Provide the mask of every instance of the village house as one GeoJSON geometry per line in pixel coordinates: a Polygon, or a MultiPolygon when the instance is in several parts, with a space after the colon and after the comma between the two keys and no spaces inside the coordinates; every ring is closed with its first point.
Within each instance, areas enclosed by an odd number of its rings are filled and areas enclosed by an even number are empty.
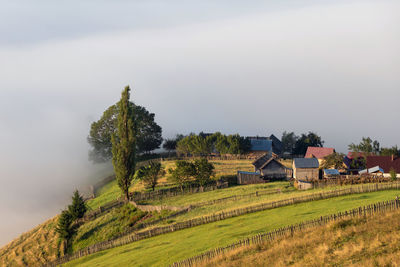
{"type": "Polygon", "coordinates": [[[270,154],[266,154],[261,157],[257,159],[252,163],[255,167],[255,171],[260,173],[262,178],[265,179],[272,180],[270,179],[279,180],[286,179],[291,177],[292,171],[290,168],[288,168],[281,163],[276,157],[270,155],[270,154]]]}
{"type": "Polygon", "coordinates": [[[376,167],[379,167],[383,173],[384,177],[389,177],[391,169],[394,169],[397,174],[397,178],[398,176],[400,179],[400,157],[393,155],[391,156],[367,156],[366,159],[366,168],[369,169],[376,167]]]}
{"type": "Polygon", "coordinates": [[[305,181],[309,182],[316,181],[319,179],[319,162],[317,158],[295,158],[293,161],[293,177],[297,180],[305,181]]]}
{"type": "Polygon", "coordinates": [[[260,154],[267,153],[271,153],[276,155],[280,155],[282,154],[283,146],[282,142],[276,137],[273,134],[269,137],[261,137],[257,136],[253,137],[247,137],[250,141],[251,146],[250,149],[252,152],[259,152],[260,154]]]}
{"type": "Polygon", "coordinates": [[[325,157],[335,153],[335,149],[334,148],[318,147],[308,147],[307,150],[305,157],[306,158],[316,158],[318,161],[320,166],[321,164],[322,166],[325,157]]]}

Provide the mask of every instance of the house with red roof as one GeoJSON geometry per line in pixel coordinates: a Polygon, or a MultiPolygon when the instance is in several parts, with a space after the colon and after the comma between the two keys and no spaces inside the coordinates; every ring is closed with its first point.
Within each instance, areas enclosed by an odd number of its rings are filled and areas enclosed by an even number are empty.
{"type": "Polygon", "coordinates": [[[383,170],[384,174],[384,176],[388,176],[390,172],[391,169],[394,169],[398,175],[399,177],[400,171],[400,157],[395,155],[391,155],[393,156],[367,156],[366,162],[367,168],[368,169],[373,168],[378,166],[383,170]]]}
{"type": "Polygon", "coordinates": [[[335,153],[335,149],[334,148],[318,147],[308,147],[307,150],[305,157],[306,158],[314,158],[318,159],[319,164],[321,165],[325,157],[335,153]]]}

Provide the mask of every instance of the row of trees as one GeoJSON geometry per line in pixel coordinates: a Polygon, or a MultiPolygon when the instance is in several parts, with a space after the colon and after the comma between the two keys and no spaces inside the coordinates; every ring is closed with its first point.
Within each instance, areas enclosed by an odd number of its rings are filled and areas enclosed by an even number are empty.
{"type": "Polygon", "coordinates": [[[282,135],[282,139],[281,140],[283,147],[283,152],[286,152],[295,155],[305,155],[308,147],[323,147],[324,142],[321,137],[317,134],[313,132],[309,132],[306,134],[304,133],[299,136],[298,136],[293,132],[288,132],[284,131],[282,135]]]}
{"type": "Polygon", "coordinates": [[[207,135],[203,133],[198,134],[200,135],[191,134],[178,140],[176,144],[176,150],[179,155],[186,155],[203,156],[208,155],[214,152],[222,154],[242,154],[250,150],[251,146],[250,140],[237,134],[231,135],[225,135],[219,132],[218,132],[211,135],[207,135]]]}

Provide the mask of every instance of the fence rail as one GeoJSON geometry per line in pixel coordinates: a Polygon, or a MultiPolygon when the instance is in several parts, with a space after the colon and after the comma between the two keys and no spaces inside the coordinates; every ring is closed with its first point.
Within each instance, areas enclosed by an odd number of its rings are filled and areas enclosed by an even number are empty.
{"type": "Polygon", "coordinates": [[[137,232],[98,243],[76,252],[71,255],[66,255],[49,264],[49,266],[53,266],[101,251],[112,248],[124,245],[144,239],[163,234],[181,230],[230,218],[260,211],[306,202],[353,194],[395,189],[400,190],[400,182],[395,182],[395,183],[363,185],[355,188],[349,188],[312,194],[294,198],[284,199],[279,201],[262,203],[246,207],[224,212],[223,211],[218,213],[168,225],[154,228],[140,232],[137,232]]]}
{"type": "Polygon", "coordinates": [[[333,221],[341,220],[345,218],[350,218],[362,216],[370,216],[377,213],[389,212],[400,209],[400,200],[391,200],[360,207],[347,211],[325,216],[312,220],[280,228],[273,231],[256,235],[239,241],[227,246],[213,249],[194,257],[189,258],[172,264],[171,267],[190,267],[204,261],[212,259],[227,252],[238,248],[251,246],[275,240],[279,238],[291,236],[296,232],[315,227],[325,225],[333,221]]]}

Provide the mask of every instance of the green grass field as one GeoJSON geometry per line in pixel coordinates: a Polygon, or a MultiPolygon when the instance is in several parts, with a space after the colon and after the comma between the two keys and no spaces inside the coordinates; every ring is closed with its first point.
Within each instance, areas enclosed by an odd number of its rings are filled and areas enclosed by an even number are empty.
{"type": "MultiPolygon", "coordinates": [[[[251,164],[252,160],[217,160],[213,161],[209,161],[214,164],[216,177],[219,177],[223,175],[232,175],[236,174],[238,170],[249,171],[253,170],[254,168],[251,164]]],[[[115,180],[107,184],[100,189],[97,193],[97,197],[93,199],[88,201],[88,205],[91,209],[95,209],[107,203],[117,199],[121,196],[121,192],[115,180]]],[[[156,188],[156,190],[172,186],[168,181],[168,174],[164,175],[166,176],[160,178],[159,183],[156,188]]],[[[131,186],[130,191],[141,191],[145,190],[144,186],[141,182],[136,182],[131,186]]],[[[175,161],[163,161],[162,163],[163,167],[167,170],[175,167],[175,161]]]]}
{"type": "Polygon", "coordinates": [[[393,190],[346,196],[324,200],[309,202],[250,214],[187,229],[135,242],[127,245],[104,251],[66,263],[65,266],[146,266],[154,265],[157,266],[164,266],[172,263],[201,253],[216,247],[227,245],[245,237],[295,223],[316,218],[320,216],[347,210],[360,206],[380,201],[392,199],[400,192],[393,190]]]}

